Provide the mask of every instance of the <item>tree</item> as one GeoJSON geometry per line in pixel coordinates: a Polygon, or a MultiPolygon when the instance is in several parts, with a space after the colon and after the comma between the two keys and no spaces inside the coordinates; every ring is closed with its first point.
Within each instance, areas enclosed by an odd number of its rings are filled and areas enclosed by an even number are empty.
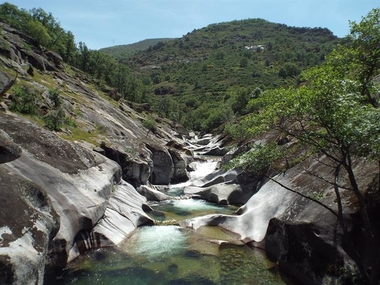
{"type": "Polygon", "coordinates": [[[28,32],[30,36],[34,38],[41,46],[47,46],[49,43],[51,39],[51,38],[46,29],[40,22],[34,20],[30,20],[27,24],[28,28],[28,32]]]}
{"type": "Polygon", "coordinates": [[[32,19],[28,12],[22,9],[20,10],[14,5],[7,2],[3,3],[5,4],[0,5],[0,17],[1,21],[8,23],[8,24],[17,29],[23,31],[27,28],[27,22],[32,19]]]}
{"type": "MultiPolygon", "coordinates": [[[[304,84],[298,88],[284,88],[268,91],[249,104],[261,108],[259,112],[251,115],[249,131],[253,134],[274,129],[289,137],[295,138],[301,147],[309,148],[329,159],[335,178],[330,182],[333,187],[337,200],[338,210],[331,210],[337,217],[342,229],[344,240],[348,247],[347,252],[356,263],[361,275],[363,284],[377,284],[380,278],[379,243],[379,238],[374,230],[363,194],[365,189],[360,189],[355,170],[355,160],[361,158],[380,160],[380,111],[377,107],[379,99],[375,97],[373,78],[379,70],[380,40],[379,9],[374,9],[358,24],[352,22],[352,43],[348,48],[341,47],[333,52],[326,60],[325,64],[309,70],[302,75],[304,84]],[[359,209],[361,220],[363,244],[361,249],[351,238],[343,214],[340,179],[344,175],[348,178],[350,190],[356,198],[359,209]]],[[[281,157],[273,154],[284,152],[267,151],[266,146],[255,150],[236,160],[237,164],[248,169],[265,173],[268,165],[281,157]]]]}
{"type": "Polygon", "coordinates": [[[244,68],[248,66],[248,59],[244,57],[244,58],[241,59],[239,65],[241,68],[244,68]]]}
{"type": "Polygon", "coordinates": [[[363,17],[360,23],[351,22],[351,31],[352,47],[355,52],[354,55],[354,59],[357,66],[356,74],[361,85],[361,94],[366,97],[371,104],[377,107],[378,103],[374,97],[372,77],[379,72],[380,66],[380,8],[371,10],[366,17],[363,17]]]}
{"type": "Polygon", "coordinates": [[[15,86],[13,90],[14,90],[14,96],[12,97],[12,101],[10,107],[11,110],[17,112],[33,115],[36,113],[37,109],[36,104],[37,98],[37,94],[34,90],[30,88],[25,86],[17,87],[15,86]]]}
{"type": "Polygon", "coordinates": [[[62,100],[61,98],[58,90],[50,90],[49,93],[49,98],[51,101],[53,106],[52,107],[44,117],[43,119],[45,123],[47,128],[51,130],[58,131],[62,128],[61,127],[65,120],[65,113],[63,109],[62,108],[62,100]]]}
{"type": "Polygon", "coordinates": [[[53,104],[53,108],[56,109],[60,108],[62,103],[62,99],[61,98],[58,90],[56,89],[49,91],[49,98],[52,102],[53,104]]]}

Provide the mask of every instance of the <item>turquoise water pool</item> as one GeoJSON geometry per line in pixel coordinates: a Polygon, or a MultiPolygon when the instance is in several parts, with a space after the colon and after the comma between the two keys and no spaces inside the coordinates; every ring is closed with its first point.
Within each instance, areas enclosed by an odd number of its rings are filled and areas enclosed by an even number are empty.
{"type": "Polygon", "coordinates": [[[208,162],[198,165],[197,171],[192,174],[191,181],[183,184],[170,186],[168,192],[174,200],[158,202],[149,202],[154,211],[148,214],[156,221],[156,225],[138,228],[121,244],[114,248],[104,248],[89,252],[73,261],[63,270],[48,272],[45,278],[45,284],[59,285],[64,284],[88,285],[101,284],[130,284],[134,285],[145,284],[169,285],[208,284],[229,285],[233,284],[268,285],[276,285],[291,284],[291,282],[281,275],[277,267],[266,258],[265,253],[261,250],[252,248],[240,242],[239,237],[218,227],[201,227],[196,231],[178,226],[181,221],[198,216],[216,213],[227,214],[233,214],[237,207],[221,206],[204,201],[183,197],[183,189],[201,176],[210,172],[216,166],[215,162],[208,162]]]}

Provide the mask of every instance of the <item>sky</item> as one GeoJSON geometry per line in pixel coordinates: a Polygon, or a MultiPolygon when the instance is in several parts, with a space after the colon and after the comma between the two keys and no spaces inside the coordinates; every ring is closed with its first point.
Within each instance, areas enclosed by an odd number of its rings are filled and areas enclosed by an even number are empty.
{"type": "Polygon", "coordinates": [[[359,22],[371,9],[380,7],[380,0],[9,0],[0,2],[1,3],[7,2],[27,10],[34,8],[41,8],[46,12],[51,13],[60,23],[62,28],[73,33],[77,43],[83,41],[89,49],[99,49],[105,47],[135,43],[144,39],[161,38],[179,38],[195,29],[199,29],[211,24],[236,20],[259,18],[278,23],[299,27],[316,27],[329,28],[337,37],[343,37],[349,33],[349,21],[359,22]]]}

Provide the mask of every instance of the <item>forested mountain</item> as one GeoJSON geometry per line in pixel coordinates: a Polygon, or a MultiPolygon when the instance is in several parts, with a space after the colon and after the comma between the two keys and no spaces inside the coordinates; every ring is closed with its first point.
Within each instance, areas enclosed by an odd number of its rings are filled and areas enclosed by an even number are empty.
{"type": "Polygon", "coordinates": [[[147,49],[150,47],[155,45],[160,42],[165,42],[173,39],[169,38],[158,38],[156,39],[148,39],[140,41],[135,43],[124,45],[119,45],[100,49],[99,51],[103,52],[112,56],[119,60],[121,59],[125,59],[130,57],[136,53],[147,49]]]}
{"type": "MultiPolygon", "coordinates": [[[[374,9],[358,23],[350,22],[350,35],[344,40],[337,38],[325,29],[295,28],[258,19],[216,24],[192,32],[179,39],[158,43],[121,62],[109,55],[89,48],[82,42],[76,43],[73,33],[64,30],[52,16],[41,9],[21,10],[8,2],[0,5],[0,180],[3,201],[0,219],[3,228],[0,280],[7,284],[42,284],[46,265],[60,270],[71,260],[87,250],[120,244],[136,227],[155,224],[145,213],[152,209],[145,201],[169,199],[166,191],[171,184],[188,181],[196,153],[223,156],[218,170],[207,176],[200,187],[187,187],[185,194],[223,205],[245,203],[234,215],[217,214],[191,218],[184,226],[197,230],[206,225],[218,226],[232,233],[234,247],[238,241],[263,248],[277,267],[267,267],[270,274],[280,269],[291,275],[297,284],[353,284],[378,285],[380,278],[380,196],[379,192],[380,130],[380,8],[374,9]],[[214,131],[218,136],[200,134],[201,140],[180,125],[157,116],[154,111],[195,130],[214,131]]],[[[62,281],[62,271],[53,271],[58,283],[62,281]]]]}
{"type": "Polygon", "coordinates": [[[216,24],[191,32],[179,39],[169,40],[165,39],[144,41],[125,48],[121,47],[108,48],[108,54],[101,51],[89,49],[84,42],[77,43],[72,33],[63,29],[52,15],[40,9],[24,10],[5,2],[0,7],[0,19],[17,29],[31,36],[41,45],[60,54],[64,62],[85,72],[96,78],[95,84],[102,88],[107,85],[113,87],[117,96],[133,104],[143,104],[160,115],[182,124],[189,129],[210,131],[240,116],[250,112],[246,102],[268,89],[296,84],[301,71],[321,63],[326,55],[342,40],[334,36],[329,30],[320,28],[299,28],[273,23],[260,19],[252,19],[216,24]],[[130,58],[131,47],[141,49],[152,43],[146,50],[138,52],[130,58]]]}
{"type": "Polygon", "coordinates": [[[152,91],[156,96],[157,102],[155,110],[163,116],[179,121],[189,128],[209,131],[229,120],[236,114],[240,115],[248,112],[246,104],[250,98],[267,89],[295,84],[302,70],[320,64],[328,53],[341,41],[327,29],[319,28],[299,28],[273,23],[260,19],[250,19],[210,25],[204,28],[190,32],[181,38],[165,42],[160,42],[149,48],[121,61],[130,67],[133,73],[145,78],[145,84],[153,87],[152,91]]]}

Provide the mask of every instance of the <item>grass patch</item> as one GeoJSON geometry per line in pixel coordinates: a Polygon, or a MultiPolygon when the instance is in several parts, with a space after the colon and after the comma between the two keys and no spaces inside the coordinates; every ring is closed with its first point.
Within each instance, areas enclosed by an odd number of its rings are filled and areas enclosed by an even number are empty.
{"type": "Polygon", "coordinates": [[[71,141],[82,141],[90,143],[97,146],[98,145],[105,139],[106,129],[106,127],[101,125],[97,125],[95,129],[93,131],[89,131],[83,130],[84,129],[79,126],[74,127],[70,125],[67,129],[70,131],[70,135],[65,134],[61,133],[60,136],[64,139],[71,141]]]}

